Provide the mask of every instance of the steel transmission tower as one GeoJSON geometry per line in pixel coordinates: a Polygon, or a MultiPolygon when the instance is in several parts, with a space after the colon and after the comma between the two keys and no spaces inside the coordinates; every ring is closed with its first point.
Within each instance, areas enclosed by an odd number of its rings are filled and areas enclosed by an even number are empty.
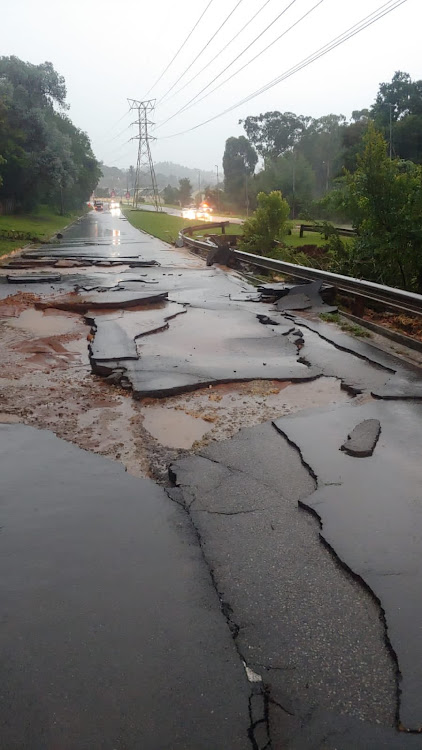
{"type": "Polygon", "coordinates": [[[138,119],[131,124],[138,124],[138,134],[132,138],[138,140],[138,151],[133,198],[133,205],[136,206],[138,199],[138,195],[141,189],[141,175],[150,175],[150,185],[142,186],[151,190],[154,205],[157,212],[162,210],[158,192],[156,177],[150,147],[150,141],[155,139],[148,133],[148,127],[153,124],[148,117],[154,111],[156,99],[143,101],[128,99],[130,110],[136,110],[138,114],[138,119]]]}

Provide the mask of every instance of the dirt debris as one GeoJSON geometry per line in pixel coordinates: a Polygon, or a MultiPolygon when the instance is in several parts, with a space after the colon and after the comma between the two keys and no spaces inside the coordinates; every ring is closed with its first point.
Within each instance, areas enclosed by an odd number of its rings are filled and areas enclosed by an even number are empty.
{"type": "Polygon", "coordinates": [[[346,401],[348,397],[334,378],[320,378],[310,383],[298,384],[276,381],[255,381],[214,386],[165,399],[134,400],[130,393],[92,374],[88,357],[89,328],[82,315],[56,310],[35,311],[36,295],[17,293],[0,303],[0,334],[2,342],[2,367],[0,375],[0,414],[4,420],[14,420],[48,430],[84,449],[121,461],[129,472],[136,476],[149,477],[161,482],[167,482],[167,466],[175,459],[210,442],[230,437],[240,429],[308,407],[346,401]]]}

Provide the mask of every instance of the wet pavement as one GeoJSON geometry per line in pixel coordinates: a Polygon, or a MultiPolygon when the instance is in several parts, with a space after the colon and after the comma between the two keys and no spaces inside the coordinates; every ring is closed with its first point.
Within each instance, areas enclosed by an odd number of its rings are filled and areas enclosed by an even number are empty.
{"type": "Polygon", "coordinates": [[[2,687],[0,694],[0,747],[10,750],[53,748],[72,750],[94,748],[147,748],[151,750],[230,747],[243,750],[251,746],[248,739],[250,686],[221,612],[219,602],[186,513],[151,481],[132,478],[118,464],[74,447],[48,432],[21,425],[0,425],[0,485],[2,530],[0,552],[2,687]]]}
{"type": "MultiPolygon", "coordinates": [[[[39,407],[24,411],[27,393],[21,390],[22,409],[7,397],[0,404],[10,406],[3,419],[15,417],[52,429],[88,449],[109,454],[135,474],[158,477],[173,499],[173,506],[159,487],[132,478],[148,508],[176,508],[176,531],[195,530],[191,567],[182,564],[177,588],[184,576],[190,598],[171,611],[168,620],[177,622],[201,589],[208,598],[205,578],[211,571],[215,598],[209,609],[229,637],[235,661],[216,665],[231,681],[236,660],[250,682],[232,681],[233,701],[233,737],[222,720],[220,735],[212,735],[203,713],[189,735],[182,726],[179,746],[168,739],[166,722],[153,740],[154,712],[143,744],[134,739],[142,731],[130,684],[116,683],[116,692],[128,691],[129,708],[125,719],[112,712],[105,730],[114,741],[113,726],[124,726],[129,739],[109,747],[160,747],[347,748],[422,748],[422,737],[397,731],[398,726],[416,732],[422,725],[422,693],[419,613],[422,564],[419,522],[421,371],[418,365],[396,357],[377,342],[352,337],[318,319],[318,311],[327,309],[315,288],[273,299],[268,289],[263,296],[238,272],[206,267],[204,261],[184,249],[176,249],[136,230],[119,212],[87,215],[55,244],[34,249],[0,271],[0,316],[9,367],[21,357],[27,380],[51,391],[53,417],[39,407]],[[54,273],[58,262],[61,280],[7,283],[6,275],[54,273]],[[61,427],[73,405],[72,384],[84,407],[61,427]],[[63,407],[54,394],[54,376],[63,384],[63,407]],[[75,338],[84,325],[88,341],[75,338]],[[171,462],[170,483],[164,476],[171,462]]],[[[225,637],[205,631],[200,654],[189,626],[184,638],[175,630],[180,650],[192,645],[191,675],[200,674],[213,647],[225,653],[225,637]]],[[[13,603],[23,620],[28,611],[15,603],[25,589],[24,570],[33,563],[35,570],[52,568],[57,549],[40,565],[34,527],[29,530],[30,548],[20,567],[15,560],[17,584],[13,603]]],[[[107,569],[105,548],[89,526],[81,544],[67,537],[68,559],[84,559],[84,549],[99,544],[99,561],[107,569]]],[[[161,645],[149,649],[146,663],[155,665],[166,690],[176,691],[175,680],[183,658],[177,651],[171,676],[160,668],[161,645]]],[[[47,619],[23,635],[34,644],[45,626],[47,636],[56,626],[56,587],[47,619]]],[[[120,564],[122,612],[130,599],[139,605],[136,591],[122,583],[130,565],[126,557],[120,564]]],[[[167,573],[154,574],[154,609],[166,599],[167,573]]],[[[52,497],[35,533],[50,536],[56,498],[52,497]]],[[[141,550],[153,524],[149,516],[136,528],[141,550]]],[[[83,524],[84,508],[80,503],[66,510],[73,524],[83,524]]],[[[12,371],[0,383],[11,394],[19,393],[12,371]]],[[[148,624],[142,623],[139,641],[128,635],[128,651],[138,649],[148,624]]],[[[43,597],[43,578],[33,575],[33,596],[43,597]]],[[[102,621],[119,622],[114,609],[100,609],[102,621]]],[[[99,720],[110,709],[98,687],[99,720]]],[[[8,557],[22,550],[17,537],[11,537],[8,557]]],[[[176,727],[180,725],[179,705],[168,703],[176,727]]],[[[49,460],[44,475],[55,483],[57,472],[49,460]]],[[[67,675],[66,630],[59,630],[67,675]]],[[[172,539],[170,566],[176,564],[178,540],[172,539]]],[[[93,588],[100,571],[95,567],[85,589],[93,588]]],[[[32,722],[30,703],[23,696],[24,715],[32,722]]],[[[78,634],[92,622],[81,613],[78,634]]],[[[119,523],[135,524],[133,508],[119,523]]],[[[164,513],[161,534],[174,527],[164,513]]],[[[64,743],[67,717],[63,717],[63,733],[51,736],[64,743]]],[[[17,664],[21,670],[28,656],[22,649],[17,664]]],[[[88,721],[93,747],[101,744],[88,721]]],[[[208,696],[220,706],[211,680],[208,696]]],[[[161,546],[159,569],[169,562],[161,546]]],[[[24,441],[20,453],[22,460],[32,441],[24,441]]],[[[96,652],[92,669],[98,669],[102,656],[96,652]]],[[[9,736],[23,737],[15,723],[9,736]]],[[[153,571],[158,563],[150,557],[145,564],[153,571]]],[[[149,711],[149,695],[141,711],[149,711]]],[[[12,424],[7,430],[26,430],[12,424]]]]}

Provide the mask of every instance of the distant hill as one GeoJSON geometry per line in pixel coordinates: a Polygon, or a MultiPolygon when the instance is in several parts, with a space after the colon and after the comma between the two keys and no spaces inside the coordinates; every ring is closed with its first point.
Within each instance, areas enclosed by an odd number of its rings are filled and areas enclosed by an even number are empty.
{"type": "Polygon", "coordinates": [[[200,170],[196,168],[190,168],[171,162],[159,162],[155,164],[155,170],[157,175],[159,174],[169,178],[169,184],[175,186],[178,184],[178,180],[185,177],[189,178],[195,189],[198,187],[198,174],[200,171],[201,186],[213,185],[216,184],[216,173],[211,171],[200,170]],[[176,180],[174,184],[170,181],[170,177],[176,180]]]}
{"type": "MultiPolygon", "coordinates": [[[[159,162],[155,164],[155,169],[158,186],[160,190],[169,184],[173,187],[178,187],[179,179],[188,177],[192,184],[194,191],[198,189],[200,171],[201,188],[216,184],[216,173],[209,171],[205,171],[187,167],[171,162],[159,162]]],[[[133,174],[130,169],[120,169],[116,167],[112,167],[102,164],[101,167],[103,175],[100,179],[98,186],[100,188],[106,188],[120,190],[133,187],[134,172],[133,174]]],[[[149,183],[148,179],[145,183],[149,183]]]]}

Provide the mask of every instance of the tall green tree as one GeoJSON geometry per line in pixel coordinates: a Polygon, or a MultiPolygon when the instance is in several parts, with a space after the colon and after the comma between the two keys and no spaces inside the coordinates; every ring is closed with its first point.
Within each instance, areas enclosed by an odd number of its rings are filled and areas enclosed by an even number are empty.
{"type": "Polygon", "coordinates": [[[65,113],[67,108],[65,80],[54,69],[50,62],[35,65],[24,62],[15,57],[0,57],[0,154],[2,158],[0,166],[0,201],[6,199],[21,208],[30,208],[43,201],[62,208],[74,208],[89,198],[98,181],[100,174],[99,166],[92,152],[88,137],[73,125],[65,113]]]}
{"type": "Polygon", "coordinates": [[[404,162],[397,159],[390,160],[387,151],[387,143],[382,135],[371,122],[364,137],[364,151],[358,158],[358,168],[354,174],[346,174],[345,203],[359,234],[350,253],[348,271],[355,275],[389,285],[422,292],[422,167],[411,162],[404,162]]]}
{"type": "Polygon", "coordinates": [[[409,74],[398,70],[389,83],[381,83],[375,102],[371,109],[371,115],[376,125],[389,141],[390,135],[390,115],[392,127],[392,148],[393,154],[402,159],[411,160],[422,164],[422,80],[412,80],[409,74]]]}
{"type": "Polygon", "coordinates": [[[266,159],[265,169],[255,175],[251,188],[257,195],[260,191],[269,192],[276,190],[280,191],[291,206],[292,219],[296,217],[300,211],[305,210],[312,200],[315,192],[315,175],[308,161],[301,153],[294,149],[273,160],[266,159]]]}
{"type": "Polygon", "coordinates": [[[239,206],[244,205],[245,187],[248,179],[254,172],[258,159],[257,153],[245,136],[227,138],[223,159],[224,181],[225,191],[229,199],[239,206]]]}
{"type": "Polygon", "coordinates": [[[179,189],[178,191],[179,195],[179,199],[182,206],[186,206],[191,202],[192,196],[192,185],[189,178],[181,178],[179,181],[179,189]]]}
{"type": "Polygon", "coordinates": [[[243,125],[249,140],[261,157],[273,160],[279,156],[292,149],[301,138],[306,130],[311,118],[289,112],[270,111],[258,116],[249,116],[243,121],[239,121],[243,125]]]}

